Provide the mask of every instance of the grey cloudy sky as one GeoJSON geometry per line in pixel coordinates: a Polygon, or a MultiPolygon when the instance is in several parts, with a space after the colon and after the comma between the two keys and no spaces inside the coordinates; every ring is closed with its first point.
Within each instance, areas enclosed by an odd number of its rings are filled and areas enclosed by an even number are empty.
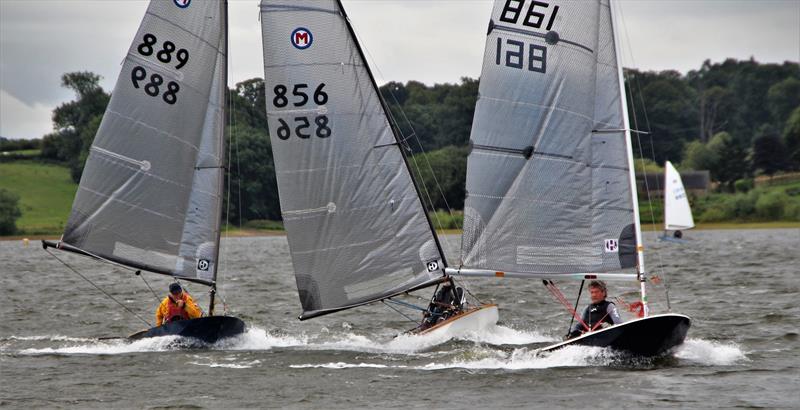
{"type": "MultiPolygon", "coordinates": [[[[131,0],[0,0],[0,135],[9,138],[37,138],[52,130],[51,113],[54,107],[73,98],[71,92],[60,87],[60,77],[64,72],[89,70],[103,76],[101,84],[109,93],[113,88],[122,62],[147,6],[147,1],[131,0]]],[[[624,66],[649,70],[675,69],[684,72],[699,68],[705,58],[717,63],[729,57],[740,59],[753,57],[760,62],[800,61],[800,0],[619,0],[616,7],[621,25],[624,66]]],[[[429,84],[458,81],[461,76],[479,77],[486,27],[493,2],[485,0],[342,0],[380,82],[417,80],[429,84]]],[[[258,0],[230,0],[230,84],[263,75],[258,0]]]]}

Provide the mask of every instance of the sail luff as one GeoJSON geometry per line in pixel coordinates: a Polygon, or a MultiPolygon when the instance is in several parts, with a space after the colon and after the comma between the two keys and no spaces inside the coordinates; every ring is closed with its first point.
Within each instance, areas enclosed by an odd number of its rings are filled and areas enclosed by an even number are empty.
{"type": "Polygon", "coordinates": [[[384,114],[389,122],[396,145],[401,154],[406,168],[411,178],[413,186],[425,215],[425,219],[431,232],[433,237],[443,264],[443,268],[448,266],[445,253],[442,247],[435,229],[423,201],[420,189],[413,175],[405,150],[403,148],[402,140],[399,129],[389,107],[380,91],[368,62],[344,8],[340,0],[336,0],[338,6],[341,11],[343,18],[361,58],[364,63],[364,67],[369,76],[371,82],[381,104],[384,114]]]}
{"type": "Polygon", "coordinates": [[[633,210],[636,244],[637,270],[640,283],[641,303],[642,301],[644,315],[647,316],[649,312],[646,294],[646,288],[645,267],[643,246],[639,210],[632,145],[629,121],[627,101],[625,89],[621,56],[619,44],[619,28],[616,22],[615,14],[612,5],[612,0],[608,0],[608,4],[613,32],[613,39],[616,56],[618,77],[618,82],[620,90],[623,120],[623,126],[625,129],[625,141],[629,171],[629,181],[633,210]]]}

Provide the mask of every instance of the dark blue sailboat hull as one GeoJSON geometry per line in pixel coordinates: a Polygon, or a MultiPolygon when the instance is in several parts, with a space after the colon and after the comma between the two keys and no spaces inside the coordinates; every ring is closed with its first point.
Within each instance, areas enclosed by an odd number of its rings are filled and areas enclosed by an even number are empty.
{"type": "Polygon", "coordinates": [[[212,344],[222,339],[239,335],[244,333],[245,325],[243,321],[235,317],[227,316],[210,316],[193,319],[173,322],[136,333],[127,338],[131,340],[137,340],[150,337],[169,336],[177,336],[193,338],[209,344],[212,344]]]}
{"type": "Polygon", "coordinates": [[[539,351],[551,351],[571,345],[579,345],[603,347],[607,347],[634,355],[647,357],[660,355],[683,343],[691,323],[691,319],[687,316],[678,314],[660,314],[637,319],[584,334],[578,337],[556,344],[539,349],[539,351]]]}

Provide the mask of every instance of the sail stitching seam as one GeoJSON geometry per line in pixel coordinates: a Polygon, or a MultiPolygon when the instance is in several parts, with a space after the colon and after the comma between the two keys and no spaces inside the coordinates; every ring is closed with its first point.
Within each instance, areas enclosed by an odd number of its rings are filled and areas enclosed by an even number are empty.
{"type": "MultiPolygon", "coordinates": [[[[536,32],[531,31],[508,26],[500,25],[494,25],[493,28],[502,31],[542,38],[542,39],[546,39],[546,35],[536,32]]],[[[579,43],[559,38],[558,43],[562,42],[568,44],[576,46],[589,52],[590,53],[595,53],[592,49],[579,43]]]]}
{"type": "Polygon", "coordinates": [[[341,14],[335,10],[312,7],[304,6],[298,6],[278,4],[274,5],[262,4],[260,6],[261,11],[266,13],[277,12],[305,11],[311,11],[322,12],[332,14],[341,14]]]}
{"type": "Polygon", "coordinates": [[[571,114],[584,119],[590,122],[594,122],[593,118],[584,114],[559,107],[560,106],[538,104],[530,102],[520,101],[514,101],[506,99],[491,97],[483,96],[479,99],[487,99],[492,101],[508,103],[512,105],[522,105],[534,107],[550,109],[566,113],[571,114]]]}
{"type": "Polygon", "coordinates": [[[197,39],[206,44],[213,50],[224,55],[224,53],[220,50],[218,46],[215,46],[205,39],[184,27],[172,21],[152,13],[148,11],[145,14],[162,21],[174,27],[179,29],[188,35],[197,39]]]}

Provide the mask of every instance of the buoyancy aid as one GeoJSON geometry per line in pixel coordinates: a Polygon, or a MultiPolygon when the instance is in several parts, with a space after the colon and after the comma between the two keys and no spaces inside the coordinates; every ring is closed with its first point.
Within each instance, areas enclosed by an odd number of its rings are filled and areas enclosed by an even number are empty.
{"type": "Polygon", "coordinates": [[[190,318],[188,313],[185,309],[186,304],[188,303],[188,299],[185,293],[182,293],[181,298],[178,300],[183,300],[185,306],[183,307],[178,306],[177,302],[170,294],[168,305],[168,311],[164,323],[169,323],[173,321],[183,320],[187,320],[190,318]]]}
{"type": "Polygon", "coordinates": [[[613,304],[614,303],[604,300],[598,303],[589,305],[588,310],[588,318],[583,318],[591,328],[594,328],[600,321],[608,323],[613,325],[614,323],[611,317],[608,313],[609,304],[613,304]]]}

